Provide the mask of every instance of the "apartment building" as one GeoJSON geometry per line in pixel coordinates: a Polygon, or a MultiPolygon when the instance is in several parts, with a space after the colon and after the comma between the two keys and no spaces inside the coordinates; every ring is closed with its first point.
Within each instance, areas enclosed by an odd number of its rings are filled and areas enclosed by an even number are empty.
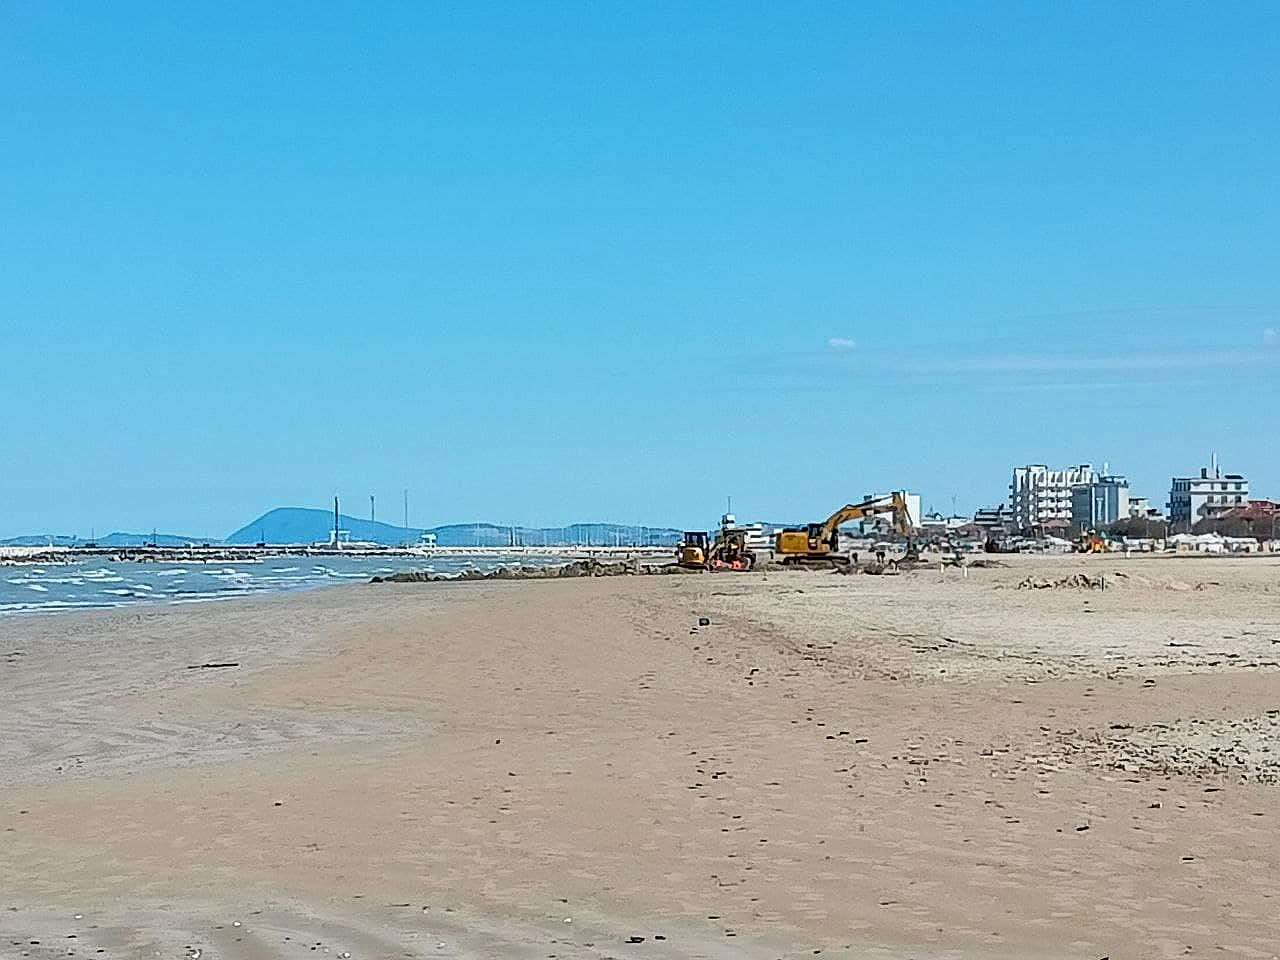
{"type": "Polygon", "coordinates": [[[1071,527],[1072,513],[1072,488],[1078,485],[1096,483],[1099,474],[1088,464],[1053,471],[1041,463],[1014,468],[1010,485],[1010,507],[1014,529],[1021,532],[1053,532],[1064,533],[1071,527]]]}
{"type": "Polygon", "coordinates": [[[1170,524],[1175,531],[1186,532],[1198,522],[1230,508],[1247,504],[1249,497],[1249,482],[1239,474],[1223,474],[1215,455],[1209,468],[1201,468],[1199,477],[1172,478],[1168,507],[1170,524]]]}

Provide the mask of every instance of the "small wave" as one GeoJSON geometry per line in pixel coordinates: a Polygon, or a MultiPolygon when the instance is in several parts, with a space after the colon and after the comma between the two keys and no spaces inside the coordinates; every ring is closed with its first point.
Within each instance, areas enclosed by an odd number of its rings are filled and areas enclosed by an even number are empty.
{"type": "Polygon", "coordinates": [[[78,608],[97,608],[118,606],[121,604],[103,601],[50,600],[41,602],[16,602],[0,603],[0,612],[15,612],[65,609],[78,608]]]}
{"type": "Polygon", "coordinates": [[[300,568],[296,566],[292,566],[288,567],[280,567],[272,568],[272,572],[279,573],[297,572],[300,568]]]}
{"type": "Polygon", "coordinates": [[[159,577],[175,576],[187,574],[189,571],[183,568],[174,568],[155,571],[153,575],[159,577]]]}
{"type": "Polygon", "coordinates": [[[112,575],[111,571],[95,571],[84,574],[84,579],[91,582],[98,583],[123,582],[124,578],[121,576],[112,575]]]}
{"type": "Polygon", "coordinates": [[[230,594],[202,594],[198,595],[174,599],[168,602],[172,605],[178,605],[204,603],[215,602],[230,599],[234,596],[230,594]]]}
{"type": "Polygon", "coordinates": [[[42,584],[33,582],[27,582],[25,585],[31,590],[39,592],[48,592],[48,587],[42,584]]]}

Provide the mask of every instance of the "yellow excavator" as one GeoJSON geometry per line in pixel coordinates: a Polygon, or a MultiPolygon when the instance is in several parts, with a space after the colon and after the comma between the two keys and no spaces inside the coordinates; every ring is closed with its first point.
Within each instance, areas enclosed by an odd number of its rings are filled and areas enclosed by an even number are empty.
{"type": "MultiPolygon", "coordinates": [[[[839,565],[848,562],[848,558],[839,553],[838,529],[842,524],[880,514],[891,514],[895,531],[909,537],[912,531],[905,498],[900,491],[889,496],[846,505],[836,511],[823,523],[812,523],[800,528],[788,528],[777,532],[774,547],[775,557],[786,565],[805,564],[839,565]]],[[[908,541],[908,558],[915,552],[914,545],[908,541]]]]}

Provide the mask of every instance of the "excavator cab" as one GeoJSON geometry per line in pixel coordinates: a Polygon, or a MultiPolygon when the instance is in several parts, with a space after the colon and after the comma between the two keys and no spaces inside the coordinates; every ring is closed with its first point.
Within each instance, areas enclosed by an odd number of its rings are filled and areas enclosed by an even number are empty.
{"type": "Polygon", "coordinates": [[[709,543],[707,531],[686,531],[677,550],[677,564],[682,567],[704,569],[708,566],[709,543]]]}

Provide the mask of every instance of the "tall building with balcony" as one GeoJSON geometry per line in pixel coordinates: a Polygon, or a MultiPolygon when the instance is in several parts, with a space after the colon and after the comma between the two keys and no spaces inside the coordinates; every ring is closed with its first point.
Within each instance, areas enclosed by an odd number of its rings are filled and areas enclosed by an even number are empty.
{"type": "Polygon", "coordinates": [[[1223,474],[1215,456],[1209,468],[1201,468],[1199,477],[1172,478],[1169,505],[1169,523],[1174,531],[1187,532],[1198,522],[1228,509],[1247,504],[1249,496],[1249,483],[1243,476],[1236,474],[1223,474]]]}
{"type": "Polygon", "coordinates": [[[1072,512],[1072,488],[1077,485],[1095,483],[1099,474],[1088,464],[1054,471],[1041,463],[1014,468],[1010,485],[1010,506],[1014,527],[1016,531],[1065,534],[1071,526],[1072,512]]]}

